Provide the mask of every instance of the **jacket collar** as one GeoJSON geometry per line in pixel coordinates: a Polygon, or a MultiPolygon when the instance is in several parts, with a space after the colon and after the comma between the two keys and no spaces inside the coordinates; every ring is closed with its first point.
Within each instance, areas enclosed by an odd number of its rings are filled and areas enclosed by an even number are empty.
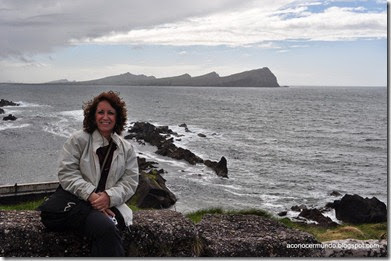
{"type": "MultiPolygon", "coordinates": [[[[92,142],[93,150],[95,153],[97,149],[101,147],[106,146],[110,143],[109,142],[106,138],[104,138],[99,132],[97,128],[92,134],[92,138],[93,144],[92,142]]],[[[112,132],[111,137],[114,143],[118,146],[119,144],[119,137],[117,133],[113,133],[112,132]]]]}

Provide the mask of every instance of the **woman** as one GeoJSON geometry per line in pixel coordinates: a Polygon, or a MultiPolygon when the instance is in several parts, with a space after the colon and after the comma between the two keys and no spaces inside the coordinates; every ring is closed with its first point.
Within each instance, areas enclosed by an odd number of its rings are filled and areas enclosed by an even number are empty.
{"type": "Polygon", "coordinates": [[[127,117],[125,104],[116,93],[111,91],[101,93],[83,106],[84,112],[83,130],[75,132],[65,143],[60,158],[60,163],[58,172],[59,182],[63,190],[70,192],[86,202],[89,207],[87,211],[83,207],[82,215],[84,219],[78,228],[91,240],[92,256],[124,256],[124,251],[120,234],[115,222],[121,227],[132,225],[132,210],[124,203],[135,193],[138,183],[138,167],[136,154],[134,148],[124,139],[120,135],[124,128],[127,117]]]}

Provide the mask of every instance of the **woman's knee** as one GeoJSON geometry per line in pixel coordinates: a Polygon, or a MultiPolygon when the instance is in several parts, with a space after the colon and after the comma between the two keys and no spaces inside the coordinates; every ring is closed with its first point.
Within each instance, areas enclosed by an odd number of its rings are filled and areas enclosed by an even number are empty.
{"type": "Polygon", "coordinates": [[[99,237],[102,236],[108,236],[108,235],[117,233],[117,229],[114,223],[111,219],[101,212],[97,211],[92,211],[88,216],[86,220],[86,229],[88,234],[92,234],[99,237]]]}

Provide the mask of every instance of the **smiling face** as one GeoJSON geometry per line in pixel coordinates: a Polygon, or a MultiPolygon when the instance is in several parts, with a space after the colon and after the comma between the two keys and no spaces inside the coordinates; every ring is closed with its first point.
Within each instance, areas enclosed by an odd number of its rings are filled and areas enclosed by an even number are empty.
{"type": "Polygon", "coordinates": [[[99,131],[102,135],[108,139],[110,138],[111,133],[112,133],[116,123],[116,110],[112,107],[108,101],[102,100],[104,101],[99,102],[95,113],[95,118],[97,127],[99,131]]]}

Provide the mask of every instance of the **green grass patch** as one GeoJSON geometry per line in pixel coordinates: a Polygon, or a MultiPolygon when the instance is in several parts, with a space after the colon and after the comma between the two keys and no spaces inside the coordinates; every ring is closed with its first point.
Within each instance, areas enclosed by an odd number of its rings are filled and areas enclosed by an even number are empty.
{"type": "Polygon", "coordinates": [[[0,210],[36,210],[37,207],[40,206],[44,199],[40,199],[38,200],[30,201],[17,204],[9,205],[0,205],[0,210]]]}
{"type": "Polygon", "coordinates": [[[282,223],[288,227],[298,229],[312,234],[315,238],[321,242],[333,240],[341,240],[350,238],[355,239],[362,240],[387,238],[387,222],[380,223],[366,224],[344,224],[336,227],[330,228],[326,228],[310,224],[301,223],[293,222],[287,218],[283,218],[278,221],[282,223]]]}
{"type": "Polygon", "coordinates": [[[211,208],[207,209],[203,209],[193,212],[191,212],[185,215],[185,216],[191,220],[195,223],[199,223],[202,219],[202,217],[206,214],[222,214],[235,215],[233,214],[242,215],[255,215],[270,218],[272,217],[272,215],[265,211],[260,209],[255,209],[235,210],[224,210],[221,208],[211,208]]]}
{"type": "Polygon", "coordinates": [[[317,225],[294,222],[288,218],[278,219],[266,211],[259,209],[231,210],[225,210],[221,208],[212,208],[208,209],[203,209],[184,215],[195,223],[199,223],[204,215],[209,214],[232,214],[251,215],[255,215],[271,219],[283,223],[286,227],[297,229],[312,234],[317,240],[321,242],[333,240],[341,240],[350,238],[362,240],[387,238],[387,222],[382,223],[366,224],[352,225],[354,224],[345,224],[332,228],[328,228],[317,226],[317,225]]]}

